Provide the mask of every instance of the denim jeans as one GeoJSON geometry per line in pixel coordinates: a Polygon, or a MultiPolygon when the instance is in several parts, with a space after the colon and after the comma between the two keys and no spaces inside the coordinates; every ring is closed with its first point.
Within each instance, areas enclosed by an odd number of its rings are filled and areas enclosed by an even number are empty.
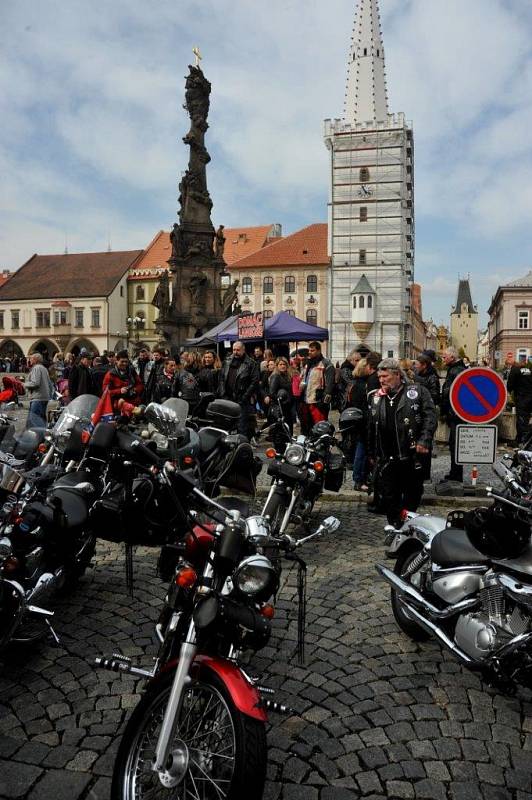
{"type": "Polygon", "coordinates": [[[364,440],[359,440],[356,444],[354,452],[353,469],[353,483],[364,484],[366,480],[366,448],[364,440]]]}
{"type": "Polygon", "coordinates": [[[26,428],[37,427],[39,428],[46,427],[47,422],[46,413],[48,401],[34,400],[30,401],[28,417],[26,423],[26,428]]]}

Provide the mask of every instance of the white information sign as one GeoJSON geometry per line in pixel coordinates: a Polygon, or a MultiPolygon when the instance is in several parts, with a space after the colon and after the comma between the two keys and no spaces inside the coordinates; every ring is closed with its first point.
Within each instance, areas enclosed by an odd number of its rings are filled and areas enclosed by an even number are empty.
{"type": "Polygon", "coordinates": [[[484,464],[491,464],[495,463],[497,442],[497,425],[458,425],[456,431],[456,436],[455,459],[458,464],[469,464],[473,465],[484,464]]]}

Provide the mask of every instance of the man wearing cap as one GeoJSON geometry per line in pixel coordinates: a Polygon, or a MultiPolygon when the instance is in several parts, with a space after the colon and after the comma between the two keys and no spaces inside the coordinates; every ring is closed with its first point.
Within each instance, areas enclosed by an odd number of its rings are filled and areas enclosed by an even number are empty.
{"type": "Polygon", "coordinates": [[[397,528],[401,523],[401,513],[404,509],[415,512],[420,504],[423,493],[423,469],[422,458],[427,456],[430,451],[437,424],[436,410],[428,389],[417,383],[408,383],[397,359],[387,358],[380,362],[378,369],[380,388],[371,398],[370,409],[369,453],[376,465],[381,504],[386,512],[388,522],[397,528]]]}

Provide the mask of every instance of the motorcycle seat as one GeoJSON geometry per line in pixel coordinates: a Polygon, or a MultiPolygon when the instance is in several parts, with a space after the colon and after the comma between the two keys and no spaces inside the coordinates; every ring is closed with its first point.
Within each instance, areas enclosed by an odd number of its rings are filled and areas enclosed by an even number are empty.
{"type": "Polygon", "coordinates": [[[210,452],[226,434],[222,431],[211,428],[203,428],[198,433],[200,445],[200,450],[203,455],[210,452]]]}
{"type": "Polygon", "coordinates": [[[86,501],[78,492],[66,488],[64,489],[55,489],[49,497],[49,501],[53,501],[54,497],[61,500],[62,508],[66,518],[67,528],[71,529],[80,527],[84,525],[88,518],[88,505],[86,501]]]}
{"type": "Polygon", "coordinates": [[[455,566],[487,563],[490,560],[472,545],[466,532],[462,529],[453,528],[449,528],[441,531],[434,536],[431,546],[431,554],[433,562],[442,567],[451,567],[455,566]]]}
{"type": "Polygon", "coordinates": [[[239,511],[243,517],[248,517],[250,513],[249,503],[240,498],[232,496],[222,496],[217,498],[216,502],[228,510],[239,511]]]}

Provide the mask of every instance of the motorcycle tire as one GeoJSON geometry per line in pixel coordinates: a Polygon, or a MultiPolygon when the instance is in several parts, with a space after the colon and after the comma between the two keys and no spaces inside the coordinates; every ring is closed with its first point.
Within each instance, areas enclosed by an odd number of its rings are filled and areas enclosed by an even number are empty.
{"type": "Polygon", "coordinates": [[[274,493],[264,509],[263,516],[269,515],[270,521],[270,529],[272,534],[275,535],[279,533],[280,529],[287,507],[280,496],[274,493]]]}
{"type": "Polygon", "coordinates": [[[182,747],[177,754],[186,766],[177,767],[174,775],[169,775],[168,786],[163,786],[158,774],[151,769],[157,739],[174,676],[172,671],[146,691],[127,723],[118,751],[112,778],[111,800],[171,800],[202,800],[206,798],[233,800],[260,800],[263,794],[267,760],[266,736],[264,723],[246,716],[236,708],[224,684],[215,674],[207,673],[188,686],[183,697],[176,734],[173,740],[182,747]]]}
{"type": "MultiPolygon", "coordinates": [[[[399,599],[396,591],[392,588],[391,593],[391,604],[394,617],[399,627],[408,637],[414,641],[427,641],[431,636],[413,620],[408,615],[399,599]]],[[[419,549],[413,552],[409,552],[398,558],[394,568],[394,572],[402,577],[412,562],[419,554],[419,549]]]]}

